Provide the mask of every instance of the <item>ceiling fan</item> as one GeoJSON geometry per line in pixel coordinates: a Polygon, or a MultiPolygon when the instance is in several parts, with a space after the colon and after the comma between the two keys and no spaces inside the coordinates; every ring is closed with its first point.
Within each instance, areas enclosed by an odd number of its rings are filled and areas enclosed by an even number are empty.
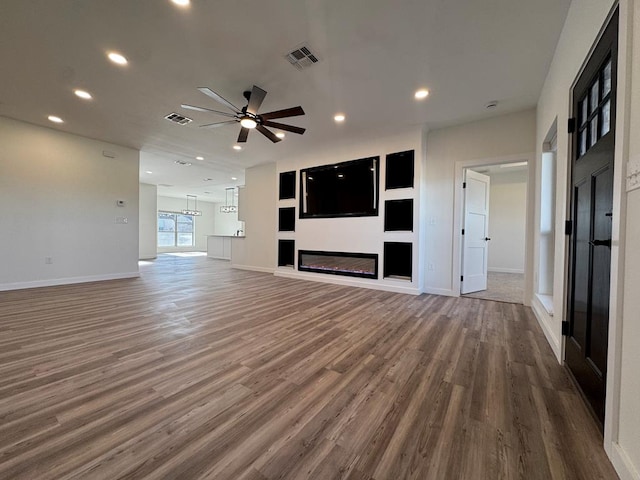
{"type": "Polygon", "coordinates": [[[181,104],[182,108],[203,112],[207,112],[229,117],[233,117],[233,120],[202,125],[201,128],[214,128],[238,122],[242,125],[237,141],[239,143],[246,142],[250,130],[254,128],[275,143],[282,140],[266,127],[270,127],[298,134],[304,134],[305,128],[273,122],[273,119],[304,115],[305,113],[301,106],[261,114],[257,114],[267,92],[254,85],[251,91],[245,91],[243,94],[249,104],[240,109],[209,88],[201,86],[198,90],[233,111],[233,114],[214,110],[207,108],[185,104],[181,104]]]}

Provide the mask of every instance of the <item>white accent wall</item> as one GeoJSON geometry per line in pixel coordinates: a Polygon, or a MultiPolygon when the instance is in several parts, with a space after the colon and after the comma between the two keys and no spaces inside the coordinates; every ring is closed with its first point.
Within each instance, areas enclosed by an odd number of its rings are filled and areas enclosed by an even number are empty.
{"type": "Polygon", "coordinates": [[[0,238],[0,290],[138,276],[138,229],[139,151],[9,119],[0,117],[0,217],[2,221],[2,234],[0,238]],[[118,199],[124,201],[124,207],[117,206],[118,199]]]}
{"type": "MultiPolygon", "coordinates": [[[[227,235],[234,236],[238,234],[238,231],[243,231],[239,234],[243,236],[244,227],[244,223],[238,220],[238,212],[224,213],[219,210],[224,204],[222,203],[214,203],[214,235],[227,235]]],[[[235,202],[236,206],[238,202],[237,196],[235,202]]]]}
{"type": "Polygon", "coordinates": [[[490,200],[489,235],[491,239],[489,243],[488,270],[493,272],[514,273],[524,273],[525,263],[526,224],[527,204],[527,170],[510,173],[506,170],[501,173],[490,173],[491,182],[490,189],[490,200]]]}
{"type": "Polygon", "coordinates": [[[277,225],[271,233],[277,239],[295,239],[295,268],[281,266],[275,270],[277,275],[332,283],[336,283],[415,294],[421,293],[423,275],[421,249],[421,181],[424,168],[424,134],[421,126],[399,134],[376,137],[368,137],[310,152],[306,155],[278,161],[276,183],[280,172],[296,171],[296,198],[276,202],[278,207],[296,207],[295,232],[277,232],[277,225]],[[300,169],[331,164],[375,156],[380,157],[379,207],[378,216],[331,218],[299,218],[300,169]],[[378,254],[378,279],[367,279],[297,271],[297,254],[297,250],[308,250],[378,254]],[[385,190],[385,155],[414,149],[414,188],[385,190]],[[401,242],[412,243],[412,280],[383,278],[384,242],[401,242]],[[414,232],[384,232],[384,213],[385,199],[414,199],[414,232]]]}

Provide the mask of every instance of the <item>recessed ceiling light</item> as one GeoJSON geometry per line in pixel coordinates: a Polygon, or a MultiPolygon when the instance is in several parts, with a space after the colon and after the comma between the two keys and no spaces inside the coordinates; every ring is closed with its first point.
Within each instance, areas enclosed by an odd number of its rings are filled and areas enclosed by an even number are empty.
{"type": "Polygon", "coordinates": [[[239,145],[235,145],[234,144],[233,149],[238,151],[242,149],[243,148],[239,145]]]}
{"type": "Polygon", "coordinates": [[[171,0],[174,4],[182,7],[186,7],[190,5],[190,0],[171,0]]]}
{"type": "Polygon", "coordinates": [[[195,156],[196,160],[203,161],[204,159],[205,158],[201,156],[197,156],[196,158],[195,156]]]}
{"type": "Polygon", "coordinates": [[[345,115],[343,114],[336,114],[334,117],[334,121],[337,122],[343,122],[345,119],[345,115]]]}
{"type": "Polygon", "coordinates": [[[77,89],[75,91],[74,89],[74,94],[80,98],[90,100],[88,99],[92,99],[92,95],[88,92],[83,90],[77,89]]]}
{"type": "Polygon", "coordinates": [[[128,61],[124,56],[116,52],[112,52],[108,53],[108,58],[113,62],[120,65],[125,65],[129,62],[128,61]]]}
{"type": "Polygon", "coordinates": [[[154,173],[153,172],[148,170],[146,171],[145,172],[145,173],[150,174],[154,173]]]}
{"type": "Polygon", "coordinates": [[[236,181],[237,179],[237,177],[231,177],[231,180],[236,181]]]}
{"type": "Polygon", "coordinates": [[[60,117],[52,115],[49,115],[48,118],[49,121],[56,123],[64,123],[64,122],[60,117]]]}
{"type": "Polygon", "coordinates": [[[414,97],[417,99],[424,99],[429,96],[429,90],[425,89],[420,89],[415,92],[414,97]]]}
{"type": "Polygon", "coordinates": [[[276,137],[277,137],[281,139],[283,139],[285,136],[286,135],[282,132],[278,132],[277,134],[276,132],[276,137]]]}

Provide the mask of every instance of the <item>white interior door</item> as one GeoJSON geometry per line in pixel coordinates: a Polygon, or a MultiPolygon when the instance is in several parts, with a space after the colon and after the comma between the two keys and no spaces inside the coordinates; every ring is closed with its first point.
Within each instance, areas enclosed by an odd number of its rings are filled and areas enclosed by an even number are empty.
{"type": "Polygon", "coordinates": [[[462,242],[462,272],[461,293],[464,294],[487,289],[488,244],[489,205],[490,177],[471,170],[465,170],[464,205],[464,218],[462,242]]]}

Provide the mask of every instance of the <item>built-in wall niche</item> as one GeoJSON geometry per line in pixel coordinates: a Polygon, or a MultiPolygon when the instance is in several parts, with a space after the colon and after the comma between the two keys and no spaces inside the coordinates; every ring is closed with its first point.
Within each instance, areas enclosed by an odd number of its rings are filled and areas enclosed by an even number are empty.
{"type": "Polygon", "coordinates": [[[413,231],[413,199],[402,199],[398,200],[389,200],[385,201],[384,231],[413,231]]]}
{"type": "Polygon", "coordinates": [[[294,267],[295,249],[295,240],[278,240],[278,267],[294,267]]]}
{"type": "Polygon", "coordinates": [[[289,171],[287,172],[281,172],[279,180],[279,200],[287,199],[291,199],[295,198],[296,184],[296,171],[289,171]]]}
{"type": "Polygon", "coordinates": [[[286,207],[282,208],[279,208],[279,215],[278,230],[282,232],[287,231],[295,231],[295,207],[286,207]]]}
{"type": "Polygon", "coordinates": [[[414,149],[407,151],[394,153],[386,155],[386,165],[385,188],[386,190],[402,188],[412,188],[414,185],[414,149]]]}
{"type": "Polygon", "coordinates": [[[384,251],[383,274],[384,278],[408,280],[412,280],[412,243],[404,242],[384,242],[384,251]]]}

